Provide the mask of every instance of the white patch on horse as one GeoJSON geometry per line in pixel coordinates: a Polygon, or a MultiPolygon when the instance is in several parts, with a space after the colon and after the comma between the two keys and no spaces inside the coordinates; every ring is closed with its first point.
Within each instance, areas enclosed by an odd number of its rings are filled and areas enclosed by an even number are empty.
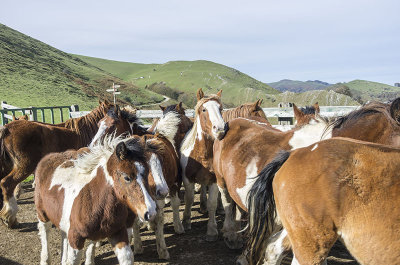
{"type": "Polygon", "coordinates": [[[64,200],[63,205],[62,214],[59,225],[61,230],[68,234],[70,226],[70,217],[72,209],[73,204],[75,199],[79,194],[82,189],[97,175],[97,168],[90,173],[92,174],[83,174],[79,172],[73,167],[67,167],[69,168],[62,167],[68,160],[55,169],[49,189],[50,190],[55,186],[59,185],[58,190],[64,189],[64,200]]]}
{"type": "Polygon", "coordinates": [[[134,262],[134,256],[132,251],[129,245],[126,245],[122,248],[120,248],[116,247],[115,251],[116,257],[117,255],[118,263],[121,265],[132,265],[134,262]]]}
{"type": "MultiPolygon", "coordinates": [[[[189,157],[194,148],[197,135],[197,126],[201,128],[200,123],[195,121],[192,128],[187,132],[182,142],[180,149],[181,154],[180,161],[180,162],[182,173],[183,178],[186,178],[186,169],[189,157]]],[[[198,118],[195,119],[198,120],[198,118]]]]}
{"type": "Polygon", "coordinates": [[[285,250],[283,246],[283,240],[287,237],[287,233],[286,229],[283,229],[269,238],[269,242],[266,249],[266,259],[272,264],[281,264],[281,262],[283,258],[283,254],[285,250]]]}
{"type": "Polygon", "coordinates": [[[290,149],[292,150],[308,146],[315,143],[325,139],[328,139],[332,137],[332,129],[326,130],[326,124],[323,120],[318,118],[318,122],[313,120],[308,124],[303,126],[299,129],[295,131],[292,137],[289,141],[289,145],[293,148],[290,149]]]}
{"type": "Polygon", "coordinates": [[[161,162],[157,156],[157,155],[153,153],[150,158],[149,163],[152,175],[156,186],[156,190],[161,192],[162,195],[165,196],[168,194],[169,190],[168,186],[165,180],[163,173],[161,162]]]}
{"type": "Polygon", "coordinates": [[[171,111],[164,115],[158,122],[154,131],[157,133],[157,132],[165,137],[170,141],[173,146],[175,146],[175,142],[174,139],[176,135],[178,130],[178,126],[180,122],[180,118],[178,113],[171,111]]]}
{"type": "Polygon", "coordinates": [[[146,189],[143,182],[144,171],[144,166],[138,162],[136,162],[134,163],[138,172],[137,177],[137,181],[141,189],[144,196],[145,201],[146,209],[150,217],[150,218],[156,215],[156,205],[154,201],[149,194],[146,189]]]}
{"type": "Polygon", "coordinates": [[[107,128],[107,125],[106,125],[104,120],[100,122],[100,125],[98,130],[96,134],[93,138],[89,146],[89,147],[93,147],[96,142],[104,135],[107,128]]]}
{"type": "Polygon", "coordinates": [[[318,144],[314,145],[314,147],[310,150],[313,151],[318,147],[318,144]]]}
{"type": "Polygon", "coordinates": [[[271,127],[266,123],[261,122],[254,120],[248,119],[246,118],[240,117],[237,119],[242,119],[258,125],[266,126],[271,127]]]}
{"type": "Polygon", "coordinates": [[[245,204],[246,208],[248,208],[247,201],[247,197],[250,190],[254,184],[256,180],[256,175],[257,177],[258,173],[257,163],[259,159],[258,157],[254,157],[247,166],[246,169],[246,180],[245,185],[241,188],[237,188],[236,191],[240,198],[244,206],[245,204]]]}
{"type": "MultiPolygon", "coordinates": [[[[222,117],[220,109],[220,105],[217,101],[213,100],[210,100],[203,104],[203,106],[208,112],[209,118],[213,127],[217,128],[217,130],[223,130],[225,125],[225,123],[222,117]]],[[[214,129],[213,132],[214,134],[214,129]]]]}

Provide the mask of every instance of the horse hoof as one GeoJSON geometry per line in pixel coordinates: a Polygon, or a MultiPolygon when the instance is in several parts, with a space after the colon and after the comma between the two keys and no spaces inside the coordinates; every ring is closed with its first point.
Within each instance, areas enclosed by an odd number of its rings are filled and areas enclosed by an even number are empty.
{"type": "Polygon", "coordinates": [[[163,250],[162,249],[159,253],[159,259],[164,260],[169,260],[170,258],[170,257],[169,253],[167,249],[163,250]]]}
{"type": "Polygon", "coordinates": [[[214,235],[206,235],[205,240],[208,242],[214,242],[218,240],[218,234],[214,235]]]}
{"type": "Polygon", "coordinates": [[[175,233],[178,234],[184,234],[185,232],[185,230],[182,224],[181,224],[174,226],[175,233]]]}
{"type": "Polygon", "coordinates": [[[229,240],[228,238],[224,237],[224,241],[228,248],[233,250],[240,249],[243,247],[243,242],[240,240],[229,240]]]}
{"type": "Polygon", "coordinates": [[[188,222],[189,221],[185,221],[184,220],[183,225],[184,230],[191,230],[191,222],[190,221],[188,222]]]}

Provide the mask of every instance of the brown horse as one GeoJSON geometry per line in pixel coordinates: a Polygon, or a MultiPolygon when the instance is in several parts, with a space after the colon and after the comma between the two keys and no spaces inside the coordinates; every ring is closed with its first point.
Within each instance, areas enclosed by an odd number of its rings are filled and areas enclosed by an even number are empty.
{"type": "MultiPolygon", "coordinates": [[[[147,177],[149,170],[145,157],[144,144],[136,139],[123,140],[119,137],[115,138],[106,136],[103,143],[94,145],[88,152],[88,148],[84,148],[84,152],[78,151],[68,151],[61,153],[52,153],[43,158],[38,165],[36,172],[37,184],[35,191],[35,202],[39,221],[38,225],[39,233],[42,243],[41,264],[48,264],[50,261],[48,241],[48,233],[52,223],[61,230],[63,244],[62,249],[62,264],[79,264],[85,240],[92,240],[89,249],[94,247],[94,242],[106,238],[110,241],[120,264],[133,264],[133,254],[129,244],[126,223],[132,223],[135,215],[146,221],[152,220],[156,214],[156,204],[148,192],[147,177]]],[[[93,261],[94,252],[86,259],[93,261]]]]}
{"type": "MultiPolygon", "coordinates": [[[[222,116],[225,122],[228,122],[234,119],[239,117],[250,118],[266,124],[272,127],[267,118],[262,108],[261,107],[262,99],[260,99],[255,102],[243,104],[235,108],[222,111],[222,116]]],[[[201,185],[200,192],[200,213],[207,213],[207,189],[205,185],[201,185]]],[[[218,212],[223,212],[223,207],[219,196],[218,203],[218,212]]]]}
{"type": "MultiPolygon", "coordinates": [[[[177,114],[185,115],[185,110],[182,105],[182,102],[177,103],[179,104],[174,105],[170,105],[165,107],[160,105],[159,106],[159,107],[163,113],[163,116],[172,111],[179,113],[177,114]]],[[[154,133],[155,128],[157,124],[160,119],[159,118],[155,118],[157,119],[154,119],[152,124],[150,128],[147,130],[149,134],[150,133],[154,133]]]]}
{"type": "Polygon", "coordinates": [[[114,108],[110,109],[104,117],[98,123],[99,128],[96,134],[93,138],[89,146],[93,146],[97,141],[101,141],[105,135],[114,133],[116,137],[126,133],[132,135],[143,135],[148,132],[146,130],[142,125],[142,123],[140,119],[136,117],[136,112],[126,107],[121,110],[117,104],[114,108]]]}
{"type": "Polygon", "coordinates": [[[104,102],[90,113],[83,117],[70,119],[63,123],[55,125],[38,122],[22,120],[14,121],[4,126],[0,131],[0,185],[2,193],[0,204],[3,206],[0,215],[3,221],[8,227],[12,227],[17,224],[16,215],[18,208],[13,192],[17,184],[32,174],[41,158],[51,152],[60,152],[69,149],[78,149],[89,144],[98,130],[98,123],[114,105],[104,102]]]}
{"type": "Polygon", "coordinates": [[[206,240],[211,241],[217,240],[218,236],[217,226],[215,218],[215,213],[217,205],[218,191],[215,181],[215,177],[212,167],[212,148],[214,140],[223,138],[227,129],[224,122],[221,114],[222,108],[222,104],[220,99],[222,90],[215,95],[208,96],[206,97],[200,88],[197,93],[197,103],[195,109],[195,121],[193,126],[184,139],[180,148],[180,163],[182,171],[183,181],[185,188],[185,208],[183,216],[183,225],[185,229],[191,229],[191,208],[193,204],[194,196],[194,182],[202,184],[209,185],[208,209],[209,217],[207,228],[206,240]]]}
{"type": "Polygon", "coordinates": [[[329,138],[331,133],[326,131],[327,121],[315,115],[304,114],[298,109],[296,105],[293,105],[295,115],[298,122],[296,128],[290,131],[282,132],[273,128],[268,124],[249,119],[241,118],[234,119],[228,123],[229,129],[223,139],[215,141],[213,148],[214,155],[213,166],[225,211],[225,220],[223,229],[225,242],[229,248],[236,249],[241,248],[243,243],[241,234],[237,232],[240,230],[240,221],[234,220],[234,210],[237,204],[242,210],[247,211],[246,198],[249,190],[254,182],[254,178],[270,161],[280,149],[291,150],[311,144],[318,141],[324,137],[329,138]]]}
{"type": "MultiPolygon", "coordinates": [[[[274,235],[269,241],[279,241],[286,233],[293,248],[294,256],[292,264],[326,264],[326,258],[330,249],[338,238],[342,241],[353,256],[362,264],[400,264],[400,211],[398,206],[400,202],[400,149],[387,146],[343,138],[333,138],[290,152],[280,153],[260,174],[249,194],[250,230],[249,249],[250,264],[260,263],[264,254],[264,246],[270,236],[274,235]],[[276,230],[275,216],[279,217],[285,230],[275,235],[276,230]]],[[[267,264],[276,264],[266,260],[267,264]]]]}
{"type": "Polygon", "coordinates": [[[12,117],[12,121],[21,120],[29,120],[29,116],[26,114],[23,115],[19,117],[17,117],[13,115],[12,117]]]}

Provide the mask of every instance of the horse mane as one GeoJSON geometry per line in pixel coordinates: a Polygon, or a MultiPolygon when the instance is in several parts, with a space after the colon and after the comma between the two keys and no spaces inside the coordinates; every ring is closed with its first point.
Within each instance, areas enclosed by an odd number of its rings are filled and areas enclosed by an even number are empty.
{"type": "MultiPolygon", "coordinates": [[[[248,117],[253,116],[250,114],[254,111],[249,110],[253,107],[254,107],[254,103],[245,103],[247,104],[243,104],[235,108],[227,110],[222,112],[222,116],[225,122],[227,122],[239,117],[248,117]]],[[[254,112],[260,112],[261,116],[266,119],[268,119],[267,118],[261,107],[258,104],[257,107],[254,112]]]]}
{"type": "Polygon", "coordinates": [[[128,122],[137,124],[138,125],[142,126],[143,124],[142,120],[141,119],[137,117],[136,112],[137,110],[134,108],[128,105],[121,109],[121,115],[124,119],[128,120],[128,122]]]}
{"type": "Polygon", "coordinates": [[[216,100],[218,103],[222,105],[222,104],[220,99],[221,98],[214,94],[212,94],[208,96],[205,96],[201,99],[197,101],[197,103],[195,107],[195,113],[194,122],[192,127],[186,135],[181,145],[181,150],[185,150],[190,148],[194,145],[198,128],[198,111],[200,107],[201,106],[205,103],[210,100],[216,100]]]}
{"type": "Polygon", "coordinates": [[[147,139],[146,141],[146,145],[145,150],[149,152],[158,154],[160,155],[160,159],[162,159],[162,158],[165,153],[166,152],[164,143],[163,142],[160,138],[164,138],[165,140],[169,141],[167,138],[161,135],[159,135],[156,137],[147,139]]]}
{"type": "Polygon", "coordinates": [[[74,163],[74,167],[80,172],[86,174],[90,174],[98,165],[102,159],[107,160],[113,153],[118,143],[124,140],[124,136],[115,137],[115,133],[104,137],[103,141],[99,141],[91,147],[89,153],[80,154],[77,159],[73,161],[74,163]]]}
{"type": "Polygon", "coordinates": [[[314,106],[308,106],[300,108],[300,111],[307,115],[308,114],[315,114],[316,112],[316,110],[314,106]]]}
{"type": "Polygon", "coordinates": [[[71,130],[75,132],[79,135],[81,142],[84,145],[91,142],[93,136],[97,133],[98,129],[98,125],[97,124],[99,120],[101,120],[108,111],[110,107],[104,103],[101,103],[99,106],[86,115],[81,117],[68,119],[64,124],[64,127],[71,130]]]}
{"type": "Polygon", "coordinates": [[[163,136],[174,145],[175,145],[174,140],[174,138],[178,130],[179,123],[181,122],[180,114],[179,114],[175,111],[169,111],[169,112],[165,114],[162,118],[160,118],[154,129],[154,132],[159,134],[163,136]]]}
{"type": "Polygon", "coordinates": [[[331,120],[328,126],[333,128],[331,129],[334,129],[341,128],[348,124],[357,120],[367,115],[375,113],[381,113],[386,116],[392,125],[397,125],[397,123],[392,117],[390,113],[390,105],[384,103],[378,102],[371,102],[358,109],[354,110],[348,114],[335,117],[331,120]]]}

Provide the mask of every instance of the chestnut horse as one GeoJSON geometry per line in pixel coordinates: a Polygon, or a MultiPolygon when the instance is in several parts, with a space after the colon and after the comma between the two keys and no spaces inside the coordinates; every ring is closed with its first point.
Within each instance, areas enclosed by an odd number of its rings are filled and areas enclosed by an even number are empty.
{"type": "Polygon", "coordinates": [[[110,109],[104,117],[98,123],[99,128],[96,134],[93,138],[89,146],[93,146],[97,141],[101,141],[105,135],[114,133],[116,137],[126,133],[132,135],[144,135],[147,131],[142,125],[142,123],[140,119],[136,117],[136,112],[126,107],[121,109],[117,104],[114,108],[110,109]]]}
{"type": "Polygon", "coordinates": [[[19,117],[17,117],[13,115],[12,117],[12,121],[21,120],[29,120],[29,116],[26,114],[23,115],[19,117]]]}
{"type": "Polygon", "coordinates": [[[86,257],[86,264],[93,264],[95,242],[108,237],[120,264],[133,264],[133,254],[130,246],[126,225],[133,222],[135,215],[144,220],[152,220],[156,214],[156,204],[148,192],[147,176],[149,171],[144,154],[144,144],[136,139],[123,140],[119,137],[115,138],[106,136],[103,142],[90,148],[83,148],[83,151],[68,151],[61,153],[52,153],[43,158],[38,165],[36,172],[37,184],[35,191],[35,203],[38,215],[38,229],[42,244],[41,259],[41,264],[50,264],[48,237],[51,223],[61,230],[62,240],[62,264],[80,264],[81,255],[85,240],[91,240],[86,257]]]}
{"type": "Polygon", "coordinates": [[[88,145],[98,130],[98,121],[104,117],[109,110],[115,106],[105,101],[90,113],[85,116],[78,118],[70,119],[63,123],[55,125],[32,121],[20,120],[14,121],[6,125],[0,129],[0,186],[2,193],[0,197],[0,204],[3,208],[0,212],[0,216],[3,221],[8,227],[14,227],[17,223],[16,215],[18,208],[13,192],[17,184],[32,174],[41,158],[51,152],[60,152],[69,149],[77,149],[88,145]]]}
{"type": "Polygon", "coordinates": [[[217,205],[218,191],[215,177],[212,167],[212,147],[215,139],[223,139],[227,128],[221,114],[222,108],[222,104],[220,99],[222,91],[221,89],[216,95],[204,96],[203,92],[200,88],[197,92],[197,103],[195,109],[195,121],[193,126],[184,139],[180,148],[180,163],[182,171],[183,182],[185,187],[185,208],[183,216],[183,225],[185,229],[191,229],[191,209],[194,199],[194,184],[195,182],[209,186],[208,208],[209,222],[208,220],[206,240],[211,241],[217,240],[218,236],[217,226],[215,217],[215,213],[217,205]]]}
{"type": "MultiPolygon", "coordinates": [[[[400,195],[400,149],[382,145],[344,138],[333,138],[290,152],[282,152],[261,172],[249,194],[250,229],[249,248],[250,264],[262,263],[266,241],[278,242],[282,245],[282,238],[287,236],[293,249],[294,255],[292,264],[326,264],[326,258],[332,246],[339,237],[352,255],[361,264],[400,264],[400,222],[400,195]],[[275,235],[277,228],[275,218],[279,218],[285,230],[275,235]]],[[[266,264],[276,264],[267,259],[266,264]]]]}
{"type": "Polygon", "coordinates": [[[242,237],[238,232],[240,229],[240,221],[234,220],[234,210],[237,204],[242,210],[247,212],[246,198],[249,190],[254,182],[254,178],[271,160],[280,149],[291,150],[311,144],[325,138],[329,138],[331,134],[326,128],[328,124],[327,121],[314,114],[304,114],[293,104],[294,113],[298,122],[296,128],[289,131],[283,132],[273,128],[269,124],[249,119],[242,118],[238,118],[228,122],[229,129],[222,140],[215,140],[213,148],[214,156],[213,165],[225,212],[225,220],[223,230],[225,242],[229,248],[234,249],[241,248],[243,244],[242,237]]]}

